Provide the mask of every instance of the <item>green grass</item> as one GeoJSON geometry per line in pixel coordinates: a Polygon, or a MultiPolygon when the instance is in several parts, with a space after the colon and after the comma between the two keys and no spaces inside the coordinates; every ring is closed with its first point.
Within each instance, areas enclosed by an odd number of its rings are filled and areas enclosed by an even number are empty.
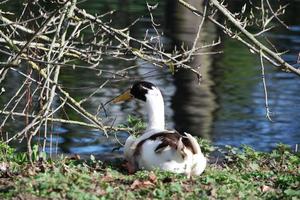
{"type": "MultiPolygon", "coordinates": [[[[228,146],[225,151],[224,158],[220,161],[209,165],[205,171],[201,176],[197,177],[188,178],[184,175],[158,171],[151,172],[145,171],[140,171],[130,176],[122,166],[123,160],[117,160],[113,163],[105,163],[95,160],[93,156],[87,160],[81,160],[75,157],[64,157],[54,160],[49,160],[45,162],[37,161],[32,165],[28,162],[24,153],[15,153],[13,149],[6,145],[0,144],[0,199],[16,199],[20,198],[25,199],[300,199],[300,157],[299,153],[293,153],[289,147],[284,145],[280,145],[270,153],[257,152],[247,146],[240,150],[228,146]]],[[[206,140],[201,140],[201,142],[204,152],[208,153],[215,149],[206,140]]]]}

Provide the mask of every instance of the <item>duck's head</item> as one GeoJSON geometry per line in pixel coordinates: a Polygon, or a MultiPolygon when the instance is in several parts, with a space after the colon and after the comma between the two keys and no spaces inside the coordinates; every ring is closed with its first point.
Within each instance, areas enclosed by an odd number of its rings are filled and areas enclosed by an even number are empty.
{"type": "Polygon", "coordinates": [[[134,83],[132,87],[123,93],[112,100],[113,103],[116,103],[135,98],[145,102],[148,118],[148,125],[147,130],[160,130],[160,131],[165,129],[164,110],[164,104],[162,95],[159,89],[153,84],[149,82],[144,81],[141,81],[134,83]]]}
{"type": "Polygon", "coordinates": [[[137,81],[139,82],[135,82],[131,88],[125,91],[125,92],[113,99],[112,103],[116,103],[132,99],[134,98],[146,102],[151,99],[154,98],[160,97],[161,95],[161,93],[159,89],[153,84],[149,82],[143,81],[137,81]]]}

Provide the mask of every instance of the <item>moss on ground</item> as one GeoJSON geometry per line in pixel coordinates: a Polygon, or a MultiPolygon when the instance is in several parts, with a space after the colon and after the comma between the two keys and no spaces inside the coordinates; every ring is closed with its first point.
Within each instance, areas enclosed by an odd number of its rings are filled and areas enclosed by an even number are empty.
{"type": "MultiPolygon", "coordinates": [[[[0,199],[300,199],[300,155],[291,151],[289,147],[284,145],[280,145],[270,153],[258,152],[246,146],[241,150],[230,147],[227,148],[222,159],[217,162],[210,164],[201,176],[189,178],[183,175],[166,172],[156,171],[152,172],[144,171],[140,171],[130,176],[122,166],[123,160],[118,160],[113,163],[104,163],[96,160],[93,156],[87,160],[82,160],[77,157],[62,157],[55,160],[41,161],[37,161],[32,164],[28,162],[24,153],[15,153],[14,150],[3,144],[0,144],[0,199]]],[[[208,153],[215,149],[204,140],[200,141],[205,152],[208,153]]]]}

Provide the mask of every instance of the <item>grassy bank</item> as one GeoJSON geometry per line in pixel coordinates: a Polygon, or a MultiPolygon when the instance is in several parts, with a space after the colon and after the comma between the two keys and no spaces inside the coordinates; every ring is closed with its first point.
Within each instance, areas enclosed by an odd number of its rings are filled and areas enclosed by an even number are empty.
{"type": "MultiPolygon", "coordinates": [[[[5,145],[1,144],[0,167],[0,199],[143,199],[150,199],[154,198],[159,199],[300,199],[300,155],[291,152],[288,146],[280,145],[270,153],[257,152],[246,146],[242,151],[229,147],[226,152],[225,158],[218,162],[209,165],[202,176],[189,179],[182,175],[156,171],[152,172],[140,171],[133,175],[128,175],[122,164],[123,161],[118,160],[113,163],[103,163],[97,160],[92,156],[87,160],[83,160],[76,157],[63,157],[56,160],[50,160],[46,162],[36,161],[32,166],[27,160],[25,154],[15,153],[14,150],[5,145]]],[[[214,148],[205,142],[204,149],[207,153],[214,148]]]]}

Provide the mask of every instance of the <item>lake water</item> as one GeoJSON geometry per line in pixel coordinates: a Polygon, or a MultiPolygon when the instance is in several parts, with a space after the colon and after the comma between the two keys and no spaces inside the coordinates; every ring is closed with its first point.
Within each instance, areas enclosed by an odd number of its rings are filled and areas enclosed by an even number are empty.
{"type": "MultiPolygon", "coordinates": [[[[98,92],[83,105],[90,111],[95,112],[100,104],[106,102],[129,87],[136,80],[148,80],[160,87],[164,96],[166,113],[166,123],[168,128],[175,128],[180,131],[185,131],[209,139],[217,146],[231,145],[239,147],[244,144],[249,145],[258,150],[269,151],[278,143],[284,143],[293,146],[300,143],[300,123],[296,122],[300,119],[300,88],[300,78],[293,74],[282,72],[265,62],[267,87],[269,98],[269,106],[272,112],[272,122],[265,118],[265,104],[259,57],[250,54],[248,50],[233,40],[222,36],[222,45],[212,51],[224,50],[222,54],[200,56],[195,58],[190,64],[199,66],[203,76],[202,83],[198,85],[195,75],[181,70],[173,76],[168,69],[162,69],[140,60],[126,62],[107,57],[98,68],[116,71],[128,67],[139,66],[129,72],[130,79],[122,79],[114,78],[109,74],[96,75],[91,71],[62,69],[61,79],[67,90],[78,99],[85,97],[98,88],[102,83],[109,80],[105,87],[98,92]],[[75,73],[81,73],[80,81],[74,80],[75,73]]],[[[129,134],[120,132],[114,134],[109,138],[104,137],[102,133],[97,130],[65,124],[55,124],[48,142],[52,141],[52,146],[48,146],[48,151],[54,153],[110,155],[113,149],[119,146],[119,142],[124,143],[129,134]]],[[[176,45],[180,45],[183,41],[188,47],[193,40],[199,20],[185,10],[167,1],[159,4],[158,8],[154,11],[155,18],[159,24],[158,30],[165,33],[161,39],[166,49],[171,49],[176,45]]],[[[99,1],[94,0],[84,2],[78,6],[92,12],[99,13],[113,9],[117,11],[112,17],[115,27],[125,27],[137,18],[142,18],[131,30],[131,36],[143,38],[145,32],[148,28],[148,34],[155,34],[150,21],[146,6],[142,1],[99,1]]],[[[300,47],[300,19],[297,13],[300,9],[300,2],[295,0],[290,8],[285,19],[290,26],[290,32],[281,27],[266,36],[276,45],[278,51],[290,50],[283,58],[292,64],[296,63],[300,47]]],[[[143,114],[143,105],[139,102],[134,101],[122,104],[106,106],[108,117],[101,113],[105,124],[117,124],[125,122],[129,114],[145,118],[143,114]]],[[[204,44],[218,38],[219,31],[210,24],[205,24],[206,31],[201,36],[200,43],[204,44]]],[[[65,109],[69,116],[76,119],[74,111],[65,109]]],[[[9,79],[6,83],[13,90],[14,86],[9,84],[9,79]]],[[[122,152],[122,148],[114,152],[118,153],[122,152]]],[[[18,125],[14,123],[10,129],[18,125]]]]}

